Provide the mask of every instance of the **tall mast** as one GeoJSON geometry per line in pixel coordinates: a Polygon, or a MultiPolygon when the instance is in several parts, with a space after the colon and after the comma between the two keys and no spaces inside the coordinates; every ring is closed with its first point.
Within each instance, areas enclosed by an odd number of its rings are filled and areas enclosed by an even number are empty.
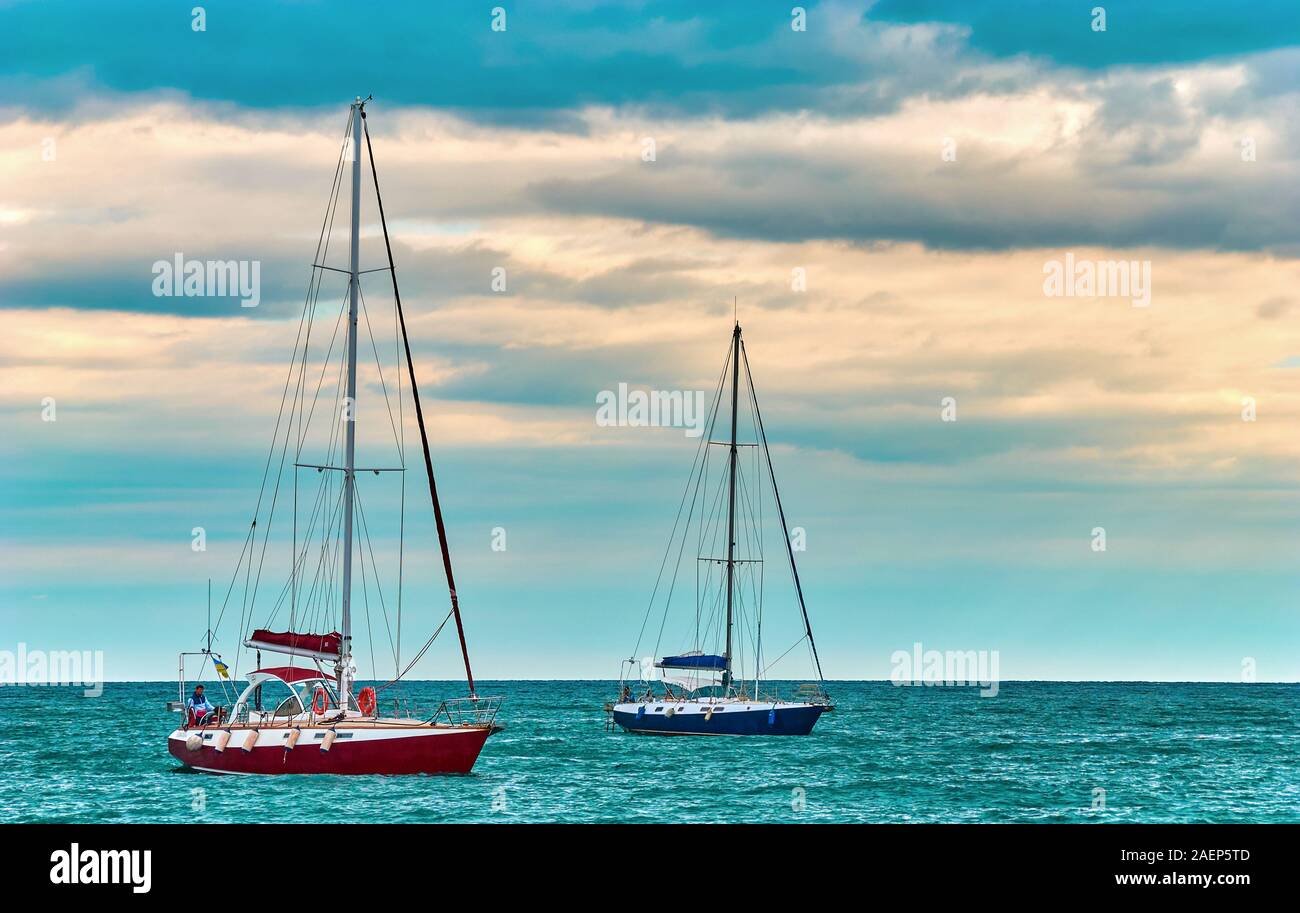
{"type": "Polygon", "coordinates": [[[733,620],[735,525],[735,505],[737,462],[737,426],[738,386],[741,328],[737,320],[734,326],[731,357],[732,363],[731,422],[729,471],[727,573],[726,628],[725,666],[722,683],[724,697],[730,686],[732,678],[732,642],[733,620]]]}
{"type": "Polygon", "coordinates": [[[355,426],[359,284],[359,240],[360,222],[361,160],[360,156],[363,102],[358,95],[352,106],[351,117],[352,188],[351,207],[349,314],[347,343],[347,369],[345,409],[344,523],[341,646],[340,658],[336,667],[340,707],[346,710],[350,704],[351,672],[351,601],[355,451],[355,426]]]}

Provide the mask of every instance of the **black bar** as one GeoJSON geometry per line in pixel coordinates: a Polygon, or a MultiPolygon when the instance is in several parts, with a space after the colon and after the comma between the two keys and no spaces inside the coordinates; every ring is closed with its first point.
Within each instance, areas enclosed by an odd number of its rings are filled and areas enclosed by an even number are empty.
{"type": "Polygon", "coordinates": [[[1102,891],[1151,896],[1183,896],[1192,891],[1223,900],[1248,887],[1286,888],[1294,884],[1293,848],[1300,833],[1297,825],[796,825],[642,825],[652,831],[617,825],[506,825],[489,829],[464,825],[348,825],[345,842],[354,849],[355,872],[337,860],[339,825],[12,825],[0,829],[6,886],[25,896],[31,892],[133,895],[132,884],[53,884],[54,853],[93,850],[149,850],[150,895],[203,906],[217,898],[281,905],[311,894],[321,904],[350,896],[381,900],[443,886],[434,869],[464,875],[459,888],[477,886],[498,899],[513,890],[549,893],[569,887],[611,899],[639,896],[624,879],[640,873],[667,893],[703,885],[732,895],[769,894],[779,882],[804,894],[857,896],[860,906],[887,893],[916,896],[919,908],[946,896],[962,896],[981,905],[1008,898],[1054,899],[1102,891]],[[679,856],[658,848],[714,845],[708,838],[717,836],[739,850],[724,857],[679,856]],[[760,856],[739,848],[762,847],[760,856]]]}

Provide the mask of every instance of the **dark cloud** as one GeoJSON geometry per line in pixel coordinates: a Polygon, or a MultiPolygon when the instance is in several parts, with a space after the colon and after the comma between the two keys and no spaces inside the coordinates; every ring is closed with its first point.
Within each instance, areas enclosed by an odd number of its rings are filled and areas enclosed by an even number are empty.
{"type": "MultiPolygon", "coordinates": [[[[1300,230],[1292,215],[1300,206],[1300,187],[1289,181],[1256,180],[1235,157],[1235,149],[1224,150],[1225,168],[1212,175],[1099,168],[1080,173],[1072,160],[1063,157],[1056,172],[1001,162],[980,163],[978,150],[966,149],[964,163],[943,172],[932,161],[881,155],[866,169],[818,162],[816,155],[770,154],[763,182],[750,181],[754,162],[723,151],[716,159],[674,168],[629,167],[590,179],[559,179],[540,182],[532,189],[539,203],[553,212],[607,216],[697,226],[721,236],[783,242],[830,239],[859,242],[914,241],[934,248],[983,250],[1080,245],[1286,251],[1300,244],[1300,230]]],[[[1177,157],[1186,137],[1162,141],[1147,133],[1124,151],[1124,159],[1177,157]]]]}

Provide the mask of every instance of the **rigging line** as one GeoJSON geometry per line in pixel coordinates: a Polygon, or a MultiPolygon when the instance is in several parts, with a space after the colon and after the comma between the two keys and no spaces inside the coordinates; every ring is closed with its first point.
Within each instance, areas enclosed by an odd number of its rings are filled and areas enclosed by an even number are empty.
{"type": "MultiPolygon", "coordinates": [[[[327,500],[329,477],[323,477],[314,498],[312,512],[304,538],[304,545],[300,557],[296,547],[297,523],[296,493],[298,488],[297,479],[297,465],[294,469],[295,511],[294,517],[295,533],[295,544],[289,579],[282,588],[273,606],[271,617],[268,624],[274,621],[283,605],[284,599],[294,587],[300,566],[305,565],[306,557],[311,549],[317,522],[321,515],[321,509],[327,500]]],[[[326,457],[326,462],[331,462],[334,450],[337,445],[332,435],[332,442],[326,457]]],[[[291,606],[291,615],[290,628],[293,630],[296,605],[296,599],[291,606]]]]}
{"type": "Polygon", "coordinates": [[[367,125],[363,123],[376,197],[390,269],[396,307],[401,328],[414,406],[420,433],[430,493],[448,587],[452,611],[454,615],[471,699],[476,696],[474,683],[454,579],[449,547],[441,507],[437,493],[426,429],[414,372],[413,359],[403,312],[392,251],[377,175],[377,170],[367,125]]]}
{"type": "MultiPolygon", "coordinates": [[[[348,310],[348,293],[346,289],[342,297],[328,348],[322,361],[322,365],[313,396],[312,405],[303,426],[303,444],[314,416],[314,411],[320,400],[323,384],[332,360],[333,347],[338,340],[343,316],[348,310]]],[[[325,462],[331,465],[335,460],[335,455],[340,444],[342,421],[341,413],[336,413],[330,426],[326,444],[325,462]]],[[[340,347],[335,378],[333,399],[337,402],[339,392],[343,390],[343,379],[345,375],[347,360],[347,345],[340,347]]],[[[300,449],[295,462],[299,461],[301,454],[300,449]]]]}
{"type": "Polygon", "coordinates": [[[297,413],[298,424],[297,429],[295,452],[295,462],[300,461],[306,432],[303,413],[303,405],[305,401],[305,390],[307,363],[311,341],[311,335],[314,324],[315,312],[319,303],[319,285],[318,283],[310,305],[310,317],[308,322],[307,335],[303,342],[302,353],[298,369],[298,382],[295,394],[294,408],[297,413]]]}
{"type": "MultiPolygon", "coordinates": [[[[303,343],[295,405],[298,415],[298,431],[295,452],[295,462],[300,460],[309,427],[309,419],[304,417],[307,365],[315,316],[318,309],[322,285],[319,273],[314,273],[315,286],[314,291],[308,289],[311,296],[307,335],[303,343]]],[[[326,352],[326,363],[329,359],[329,353],[326,352]]],[[[332,234],[332,215],[330,230],[332,234]]]]}
{"type": "MultiPolygon", "coordinates": [[[[702,649],[701,628],[701,620],[703,608],[703,594],[707,591],[701,587],[707,587],[710,578],[711,564],[703,564],[704,580],[700,579],[702,562],[696,561],[695,611],[695,649],[702,649]]],[[[708,491],[708,454],[712,451],[706,446],[704,462],[701,468],[699,485],[708,491]]],[[[696,555],[705,554],[704,547],[704,523],[700,522],[698,530],[696,555]]],[[[683,535],[689,535],[688,529],[683,535]]]]}
{"type": "MultiPolygon", "coordinates": [[[[327,213],[337,208],[338,192],[341,182],[345,153],[349,147],[352,118],[352,114],[350,110],[342,141],[340,145],[332,186],[331,195],[331,204],[327,206],[327,213]]],[[[326,253],[328,249],[328,238],[332,235],[332,231],[326,236],[323,224],[321,235],[318,239],[317,248],[312,260],[313,264],[322,262],[322,243],[324,244],[326,253]]],[[[331,217],[328,224],[332,227],[333,221],[331,217]]]]}
{"type": "MultiPolygon", "coordinates": [[[[241,634],[235,657],[235,670],[237,674],[243,651],[242,634],[252,622],[267,552],[270,542],[270,531],[278,501],[278,495],[283,478],[285,460],[290,442],[294,435],[294,420],[298,396],[296,387],[283,442],[275,483],[263,533],[263,546],[259,556],[256,576],[253,580],[250,594],[249,579],[255,546],[256,521],[264,494],[270,462],[279,439],[280,421],[297,361],[296,356],[291,361],[275,429],[260,489],[257,507],[254,517],[254,537],[245,578],[244,606],[241,612],[240,630],[241,634]]],[[[305,320],[308,334],[313,323],[315,301],[305,309],[299,325],[298,339],[302,339],[305,320]]],[[[306,342],[304,342],[304,367],[305,371],[306,342]]],[[[295,340],[295,351],[299,343],[295,340]]]]}
{"type": "MultiPolygon", "coordinates": [[[[300,554],[295,550],[294,560],[292,573],[297,574],[300,566],[305,565],[306,557],[312,547],[312,541],[315,535],[322,508],[328,499],[328,487],[327,482],[333,474],[321,474],[321,481],[318,485],[313,501],[312,510],[303,540],[304,544],[300,554]]],[[[289,583],[286,583],[275,605],[275,615],[281,606],[289,583]]],[[[326,458],[328,462],[332,456],[332,447],[326,458]]],[[[295,466],[295,490],[298,467],[295,466]]]]}
{"type": "MultiPolygon", "coordinates": [[[[299,476],[296,465],[293,471],[293,500],[292,509],[293,513],[290,578],[289,584],[290,592],[289,630],[292,632],[296,623],[298,553],[297,549],[298,533],[298,504],[299,476]]],[[[279,604],[283,599],[283,590],[281,596],[273,610],[278,613],[279,604]]]]}
{"type": "MultiPolygon", "coordinates": [[[[309,279],[309,286],[293,348],[294,356],[291,360],[289,371],[286,377],[285,387],[282,397],[275,430],[264,469],[264,473],[255,507],[254,518],[250,528],[249,538],[253,535],[256,525],[256,518],[260,511],[261,502],[265,487],[266,474],[269,470],[270,461],[273,455],[283,412],[284,404],[287,397],[288,389],[293,373],[294,364],[297,360],[296,356],[298,344],[302,337],[303,324],[307,317],[308,309],[308,303],[311,298],[311,283],[309,279]]],[[[232,575],[231,584],[219,615],[217,625],[218,629],[223,615],[235,582],[238,578],[239,567],[242,562],[243,552],[232,575]]],[[[341,146],[336,166],[333,184],[337,186],[341,172],[344,146],[341,146]]],[[[321,238],[324,237],[327,220],[323,220],[321,230],[318,235],[317,258],[320,252],[321,238]]],[[[327,218],[329,208],[327,204],[327,218]]]]}
{"type": "MultiPolygon", "coordinates": [[[[683,511],[697,474],[697,463],[699,464],[698,471],[702,474],[707,452],[706,442],[712,433],[706,433],[702,438],[693,461],[690,474],[686,482],[667,546],[656,579],[650,600],[641,626],[633,653],[638,653],[649,617],[654,607],[668,559],[671,554],[672,544],[676,537],[683,511]]],[[[722,382],[730,356],[730,345],[729,343],[728,356],[720,373],[713,404],[711,408],[709,424],[710,432],[715,419],[722,388],[722,382]]],[[[682,529],[684,538],[689,535],[689,514],[686,528],[682,529]]],[[[665,617],[667,612],[667,606],[665,606],[665,617]]],[[[696,491],[698,496],[698,485],[696,491]]]]}
{"type": "MultiPolygon", "coordinates": [[[[720,585],[720,578],[715,582],[714,573],[724,562],[720,560],[709,560],[702,562],[696,561],[697,565],[704,563],[706,572],[702,593],[713,593],[708,617],[704,630],[720,637],[722,629],[722,615],[723,591],[720,585]]],[[[700,552],[711,555],[717,552],[722,531],[719,524],[711,522],[709,535],[701,535],[700,552]]],[[[717,485],[717,490],[710,515],[716,521],[721,515],[722,494],[726,491],[726,478],[720,474],[717,485]]],[[[702,515],[701,525],[702,531],[705,524],[702,515]]],[[[702,612],[703,604],[697,609],[702,612]]]]}
{"type": "Polygon", "coordinates": [[[273,522],[275,509],[278,503],[278,495],[283,478],[285,461],[290,441],[292,425],[286,431],[275,483],[263,533],[263,547],[259,557],[257,574],[253,584],[252,598],[248,606],[250,617],[254,610],[267,551],[270,541],[271,526],[273,522]]]}
{"type": "MultiPolygon", "coordinates": [[[[333,482],[332,473],[324,473],[318,488],[317,500],[313,510],[313,516],[304,551],[304,556],[310,545],[310,541],[320,509],[328,501],[333,482]]],[[[313,399],[312,414],[319,399],[323,384],[330,362],[330,355],[337,337],[343,311],[347,300],[345,295],[335,326],[329,349],[323,362],[321,373],[313,399]]],[[[326,451],[326,463],[332,463],[339,445],[340,429],[342,422],[340,413],[331,424],[326,451]]],[[[335,514],[331,514],[329,525],[321,527],[321,562],[318,566],[317,573],[318,579],[324,564],[326,552],[328,546],[326,536],[329,528],[333,526],[333,518],[335,514]]],[[[340,349],[336,379],[334,386],[335,391],[341,390],[346,356],[346,347],[340,349]]],[[[313,580],[313,593],[317,592],[317,580],[313,580]]],[[[308,425],[312,421],[309,414],[308,425]]]]}
{"type": "MultiPolygon", "coordinates": [[[[338,330],[342,323],[343,314],[348,310],[348,292],[344,291],[330,344],[323,361],[320,375],[310,410],[305,421],[301,426],[304,434],[304,439],[314,415],[315,409],[319,399],[325,375],[330,364],[334,345],[338,337],[338,330]]],[[[346,352],[346,345],[341,350],[346,352]]]]}
{"type": "Polygon", "coordinates": [[[233,586],[238,578],[238,573],[248,548],[249,538],[251,537],[253,527],[250,526],[249,530],[246,534],[245,540],[230,583],[215,625],[212,629],[213,636],[215,637],[220,627],[221,621],[233,590],[233,586]]]}
{"type": "MultiPolygon", "coordinates": [[[[751,580],[755,586],[755,652],[754,656],[755,670],[755,692],[758,693],[762,659],[762,631],[764,598],[765,558],[763,543],[764,528],[763,523],[763,480],[758,462],[757,447],[755,447],[751,456],[751,472],[754,480],[755,498],[758,516],[754,530],[754,536],[759,562],[756,566],[751,566],[751,580]],[[752,580],[756,575],[757,581],[752,580]]],[[[752,388],[749,394],[752,401],[752,388]]]]}
{"type": "MultiPolygon", "coordinates": [[[[260,515],[260,508],[263,500],[271,462],[279,440],[279,434],[290,387],[297,361],[296,354],[307,321],[309,307],[305,300],[293,348],[294,356],[291,360],[285,382],[272,439],[264,469],[254,513],[253,526],[260,515]]],[[[263,531],[264,543],[259,563],[257,579],[253,586],[252,603],[248,601],[247,581],[245,591],[245,611],[251,613],[254,606],[269,537],[270,516],[268,516],[268,529],[263,531]]],[[[285,437],[276,484],[269,513],[273,514],[277,498],[284,460],[292,430],[293,419],[291,414],[285,437]]],[[[307,298],[311,298],[311,284],[309,279],[307,298]]],[[[318,236],[318,249],[321,242],[318,236]]],[[[241,631],[244,626],[241,619],[241,631]]]]}
{"type": "MultiPolygon", "coordinates": [[[[717,481],[711,506],[705,505],[708,509],[707,514],[701,513],[700,539],[701,551],[706,545],[712,554],[719,546],[719,538],[725,536],[722,527],[722,509],[724,498],[728,489],[728,484],[726,475],[720,475],[717,481]]],[[[725,549],[725,538],[720,545],[725,549]]]]}
{"type": "Polygon", "coordinates": [[[360,518],[362,531],[370,556],[371,565],[375,575],[375,584],[391,648],[393,645],[393,632],[388,623],[386,608],[383,598],[377,563],[373,550],[373,541],[370,535],[364,511],[356,491],[357,486],[354,481],[354,494],[357,498],[358,514],[360,518]]]}
{"type": "MultiPolygon", "coordinates": [[[[304,306],[293,348],[294,357],[290,361],[290,367],[287,374],[272,442],[264,468],[263,476],[254,514],[254,523],[259,513],[270,464],[278,439],[278,434],[290,383],[297,358],[296,356],[307,314],[307,305],[304,301],[304,306]]],[[[308,298],[310,296],[310,289],[311,285],[309,280],[308,298]]],[[[318,247],[320,242],[318,238],[318,247]]]]}
{"type": "MultiPolygon", "coordinates": [[[[314,536],[321,509],[327,499],[328,489],[323,482],[318,490],[316,503],[313,512],[305,537],[303,550],[297,564],[305,566],[307,555],[311,548],[311,541],[314,536]]],[[[287,580],[274,606],[272,614],[268,621],[268,625],[274,622],[284,602],[284,598],[289,588],[289,584],[287,580]]],[[[326,478],[332,478],[331,474],[321,474],[326,478]]],[[[327,525],[332,525],[332,515],[327,525]]]]}
{"type": "MultiPolygon", "coordinates": [[[[313,260],[313,265],[327,259],[340,199],[344,158],[344,154],[350,143],[350,131],[345,131],[345,135],[339,151],[329,204],[327,205],[326,224],[322,224],[322,231],[313,260]]],[[[315,286],[314,295],[309,281],[309,295],[311,295],[311,313],[313,317],[318,304],[324,275],[319,269],[313,268],[312,276],[315,286]]],[[[309,322],[308,338],[303,347],[302,371],[300,373],[300,391],[305,399],[305,374],[311,326],[309,322]]],[[[306,428],[299,414],[299,436],[297,448],[295,452],[295,462],[300,457],[305,438],[306,428]]],[[[351,112],[349,118],[349,128],[351,121],[351,112]]]]}
{"type": "Polygon", "coordinates": [[[801,644],[809,640],[806,634],[799,638],[775,660],[763,669],[762,676],[766,677],[768,671],[775,667],[788,655],[801,644]]]}
{"type": "Polygon", "coordinates": [[[766,457],[775,500],[781,525],[783,540],[785,544],[805,626],[806,635],[812,650],[819,678],[824,683],[824,677],[815,644],[794,556],[788,527],[775,476],[774,469],[757,399],[746,351],[742,339],[741,346],[741,353],[745,366],[761,440],[766,457]]]}
{"type": "Polygon", "coordinates": [[[400,669],[400,655],[402,612],[404,547],[405,487],[405,473],[403,472],[400,479],[399,543],[398,571],[396,613],[396,633],[394,645],[395,671],[400,669]]]}
{"type": "MultiPolygon", "coordinates": [[[[363,552],[359,564],[364,611],[366,620],[367,638],[371,655],[372,667],[372,678],[376,678],[377,666],[375,660],[373,630],[372,632],[370,609],[368,598],[368,589],[365,568],[366,563],[363,552]]],[[[354,483],[354,499],[356,498],[355,481],[354,483]]],[[[374,568],[375,575],[378,576],[378,569],[374,568]]]]}
{"type": "MultiPolygon", "coordinates": [[[[400,658],[404,569],[405,492],[405,472],[401,472],[400,483],[398,580],[397,587],[395,658],[395,674],[400,672],[400,658]]],[[[405,470],[405,427],[401,381],[402,373],[399,368],[396,372],[396,383],[398,410],[399,448],[399,465],[405,470]]],[[[396,308],[394,308],[394,331],[395,363],[400,364],[400,331],[396,308]]]]}
{"type": "Polygon", "coordinates": [[[400,681],[420,660],[435,641],[448,621],[452,619],[454,613],[450,609],[448,613],[416,655],[397,677],[381,686],[377,691],[381,692],[400,681]]]}
{"type": "MultiPolygon", "coordinates": [[[[312,582],[310,612],[308,630],[317,629],[320,620],[320,629],[327,630],[331,627],[325,617],[325,605],[332,602],[332,582],[335,565],[334,556],[337,545],[337,529],[341,522],[335,520],[341,510],[342,498],[341,493],[335,493],[331,499],[336,506],[331,512],[329,525],[322,527],[318,561],[312,582]]],[[[331,482],[331,492],[335,488],[331,482]]]]}
{"type": "MultiPolygon", "coordinates": [[[[307,557],[312,548],[312,541],[316,534],[317,524],[321,516],[321,509],[327,499],[328,490],[323,480],[317,491],[311,516],[303,540],[303,548],[300,552],[295,549],[294,558],[290,579],[283,585],[275,603],[268,624],[273,623],[283,605],[285,600],[296,577],[301,575],[301,569],[306,566],[307,557]]],[[[290,628],[293,629],[292,616],[290,628]]]]}
{"type": "MultiPolygon", "coordinates": [[[[278,493],[283,480],[284,466],[292,430],[292,415],[290,425],[286,432],[271,502],[266,521],[266,527],[263,532],[263,547],[259,558],[257,575],[253,584],[252,599],[248,605],[248,613],[250,623],[255,606],[257,595],[260,590],[260,581],[270,540],[270,530],[278,500],[278,493]]],[[[275,611],[278,615],[278,606],[275,611]]],[[[295,479],[297,470],[295,466],[295,479]]]]}
{"type": "Polygon", "coordinates": [[[308,552],[313,548],[312,540],[316,534],[317,524],[319,520],[320,552],[316,567],[307,596],[306,607],[311,613],[310,620],[314,622],[316,610],[319,606],[323,591],[322,583],[326,568],[329,545],[329,532],[336,527],[336,520],[342,505],[341,496],[329,497],[333,487],[333,473],[321,473],[322,481],[318,491],[317,501],[304,546],[302,559],[305,565],[308,552]],[[327,519],[320,511],[327,503],[332,503],[333,507],[327,519]]]}
{"type": "Polygon", "coordinates": [[[366,307],[364,293],[358,284],[361,302],[361,308],[372,347],[383,394],[394,436],[395,444],[399,441],[397,429],[390,402],[386,385],[384,378],[375,340],[370,324],[366,307]]]}
{"type": "MultiPolygon", "coordinates": [[[[725,476],[720,475],[718,481],[712,508],[706,504],[701,512],[699,550],[698,554],[713,554],[719,550],[719,538],[723,535],[720,522],[722,499],[727,489],[725,476]]],[[[706,570],[703,589],[697,588],[697,601],[696,612],[698,618],[703,608],[699,600],[701,593],[712,591],[713,573],[719,562],[711,560],[703,562],[697,561],[695,565],[705,564],[706,570]]],[[[720,590],[714,596],[708,623],[705,627],[706,632],[718,617],[722,595],[720,590]]],[[[664,621],[666,622],[667,609],[666,607],[664,621]]],[[[707,498],[707,490],[702,492],[707,498]]],[[[661,622],[661,638],[663,626],[661,622]]],[[[729,365],[729,360],[723,370],[729,365]]]]}
{"type": "MultiPolygon", "coordinates": [[[[677,557],[665,602],[665,606],[655,644],[655,653],[659,653],[670,607],[672,596],[675,591],[676,584],[685,547],[689,538],[689,530],[690,520],[694,516],[695,506],[700,497],[699,484],[696,484],[696,496],[691,499],[691,506],[681,540],[677,557]]],[[[721,395],[721,385],[719,391],[719,400],[721,395]]],[[[705,462],[701,461],[701,468],[705,462]]],[[[724,373],[727,368],[724,364],[724,373]]],[[[671,538],[669,547],[671,550],[671,538]]]]}
{"type": "MultiPolygon", "coordinates": [[[[250,551],[249,560],[246,566],[245,575],[244,594],[243,598],[245,609],[247,602],[248,579],[251,573],[252,556],[252,552],[255,547],[255,537],[250,543],[250,551]]],[[[235,656],[234,671],[235,676],[237,678],[240,661],[242,657],[242,649],[237,647],[235,656]]],[[[246,625],[244,615],[243,609],[241,609],[241,615],[239,632],[237,642],[242,644],[242,635],[246,625]]],[[[255,533],[256,525],[254,520],[253,530],[255,533]]]]}

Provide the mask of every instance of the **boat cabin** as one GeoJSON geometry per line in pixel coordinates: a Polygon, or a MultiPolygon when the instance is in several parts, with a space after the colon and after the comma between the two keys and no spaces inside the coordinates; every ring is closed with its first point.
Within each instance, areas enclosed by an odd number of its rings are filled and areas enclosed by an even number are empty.
{"type": "Polygon", "coordinates": [[[248,685],[237,699],[231,711],[231,719],[258,724],[284,722],[330,712],[338,709],[337,689],[334,677],[319,670],[288,666],[259,669],[248,674],[248,685]]]}

